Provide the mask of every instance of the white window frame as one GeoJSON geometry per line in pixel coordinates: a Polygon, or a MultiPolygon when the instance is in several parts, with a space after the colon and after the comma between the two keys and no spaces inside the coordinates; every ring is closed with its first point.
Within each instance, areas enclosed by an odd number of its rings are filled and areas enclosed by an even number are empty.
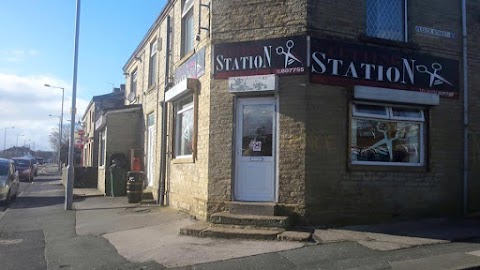
{"type": "Polygon", "coordinates": [[[193,149],[191,154],[186,155],[179,153],[182,134],[182,130],[180,130],[181,123],[180,121],[181,117],[179,116],[188,111],[192,111],[193,119],[192,118],[193,124],[192,122],[193,127],[192,134],[192,143],[195,139],[195,123],[194,125],[195,120],[194,101],[194,97],[193,92],[177,100],[173,103],[175,115],[174,138],[174,143],[175,147],[174,150],[175,158],[191,158],[195,149],[193,149]],[[184,107],[180,110],[178,110],[178,106],[187,99],[191,99],[191,102],[184,105],[184,107]]]}
{"type": "MultiPolygon", "coordinates": [[[[382,37],[374,36],[370,36],[373,37],[383,39],[385,39],[402,42],[408,42],[408,0],[403,0],[403,38],[402,40],[394,39],[390,39],[382,37]]],[[[365,3],[367,7],[365,12],[366,14],[367,17],[368,15],[368,1],[376,1],[374,0],[366,0],[365,3]]],[[[366,31],[367,33],[368,26],[368,19],[366,19],[366,25],[365,23],[366,31]]],[[[382,2],[388,0],[376,0],[382,2]]]]}
{"type": "Polygon", "coordinates": [[[181,57],[185,56],[194,49],[194,21],[193,6],[194,0],[185,0],[183,4],[182,17],[182,34],[181,57]],[[187,29],[187,23],[190,19],[192,22],[191,29],[187,29]],[[188,44],[189,46],[187,47],[187,41],[191,41],[188,44]]]}
{"type": "Polygon", "coordinates": [[[156,37],[154,41],[150,43],[150,50],[149,65],[148,84],[148,88],[152,87],[156,85],[156,78],[158,70],[157,69],[157,60],[158,62],[157,55],[157,40],[156,37]]]}
{"type": "Polygon", "coordinates": [[[136,67],[133,72],[131,74],[130,91],[130,93],[134,92],[136,97],[137,89],[137,82],[138,78],[137,77],[138,73],[138,69],[136,67]]]}
{"type": "Polygon", "coordinates": [[[106,159],[106,129],[105,129],[99,133],[99,140],[100,138],[99,147],[99,167],[105,167],[106,159]]]}
{"type": "MultiPolygon", "coordinates": [[[[420,107],[410,106],[400,106],[396,105],[384,104],[361,102],[356,102],[352,104],[352,116],[350,122],[350,130],[352,130],[353,121],[356,119],[365,120],[370,120],[374,119],[383,120],[390,120],[400,122],[412,122],[419,123],[420,128],[419,133],[419,144],[421,147],[419,154],[419,163],[399,162],[368,161],[360,161],[352,160],[350,155],[350,161],[352,165],[390,166],[397,167],[401,166],[414,167],[421,167],[425,165],[425,136],[424,132],[425,128],[425,123],[424,108],[420,107]],[[381,117],[375,114],[361,113],[360,114],[356,108],[356,105],[368,105],[383,106],[387,108],[388,114],[388,118],[381,117]],[[405,117],[393,116],[393,108],[400,108],[415,109],[420,112],[420,117],[405,117]]],[[[354,138],[350,138],[349,145],[351,146],[354,138]]]]}

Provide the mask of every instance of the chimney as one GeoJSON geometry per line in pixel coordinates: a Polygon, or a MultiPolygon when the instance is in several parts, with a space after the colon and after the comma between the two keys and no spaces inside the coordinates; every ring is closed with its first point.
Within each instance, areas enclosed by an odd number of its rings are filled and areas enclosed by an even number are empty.
{"type": "Polygon", "coordinates": [[[125,92],[125,87],[126,89],[125,84],[120,84],[120,90],[121,92],[125,92]]]}

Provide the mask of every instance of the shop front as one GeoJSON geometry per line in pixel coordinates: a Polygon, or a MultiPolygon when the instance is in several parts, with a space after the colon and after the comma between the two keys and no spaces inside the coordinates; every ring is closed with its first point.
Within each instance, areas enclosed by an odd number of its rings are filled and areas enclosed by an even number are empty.
{"type": "MultiPolygon", "coordinates": [[[[426,54],[419,49],[404,49],[361,44],[354,42],[307,36],[294,36],[276,39],[215,45],[213,58],[214,82],[223,85],[228,82],[228,94],[212,94],[212,104],[217,96],[225,100],[231,99],[232,115],[231,133],[225,133],[224,139],[232,138],[231,191],[225,192],[225,200],[244,202],[273,203],[280,209],[279,213],[297,216],[300,223],[339,223],[364,222],[421,216],[455,215],[460,210],[461,200],[462,132],[462,104],[459,98],[459,61],[446,56],[426,54]]],[[[211,147],[211,156],[218,150],[211,147]]]]}

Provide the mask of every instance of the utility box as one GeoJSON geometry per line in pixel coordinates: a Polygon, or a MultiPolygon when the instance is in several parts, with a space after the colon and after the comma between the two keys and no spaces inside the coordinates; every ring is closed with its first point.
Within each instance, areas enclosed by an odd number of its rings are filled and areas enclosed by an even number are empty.
{"type": "Polygon", "coordinates": [[[121,154],[115,154],[111,156],[110,177],[110,182],[111,194],[113,197],[122,196],[126,196],[126,181],[127,161],[125,155],[121,154]]]}

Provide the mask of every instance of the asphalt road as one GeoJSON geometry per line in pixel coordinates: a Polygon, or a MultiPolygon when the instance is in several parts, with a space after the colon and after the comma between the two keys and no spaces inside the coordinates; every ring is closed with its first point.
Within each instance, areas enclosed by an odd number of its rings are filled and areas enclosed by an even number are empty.
{"type": "Polygon", "coordinates": [[[120,255],[112,245],[103,237],[91,236],[77,236],[75,229],[75,211],[64,211],[64,188],[58,176],[52,175],[39,174],[32,183],[21,182],[21,192],[17,199],[7,208],[3,208],[0,213],[0,270],[57,269],[162,269],[162,266],[152,262],[139,264],[131,263],[120,255]]]}

